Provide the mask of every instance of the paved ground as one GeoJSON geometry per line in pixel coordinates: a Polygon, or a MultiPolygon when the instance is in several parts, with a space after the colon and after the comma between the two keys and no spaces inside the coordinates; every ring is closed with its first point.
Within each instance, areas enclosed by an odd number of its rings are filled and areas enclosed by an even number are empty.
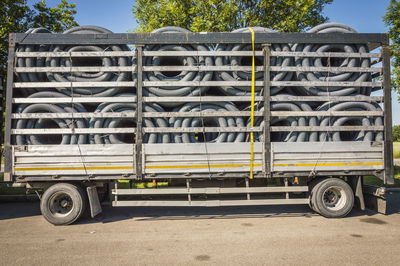
{"type": "Polygon", "coordinates": [[[307,207],[299,206],[272,207],[206,208],[106,208],[101,216],[93,220],[85,219],[74,225],[57,227],[48,224],[40,215],[38,202],[0,204],[0,265],[143,265],[147,264],[168,265],[216,264],[221,265],[252,265],[271,264],[314,265],[330,264],[343,265],[400,265],[400,212],[386,216],[369,212],[353,211],[349,218],[337,219],[326,219],[310,212],[307,207]]]}

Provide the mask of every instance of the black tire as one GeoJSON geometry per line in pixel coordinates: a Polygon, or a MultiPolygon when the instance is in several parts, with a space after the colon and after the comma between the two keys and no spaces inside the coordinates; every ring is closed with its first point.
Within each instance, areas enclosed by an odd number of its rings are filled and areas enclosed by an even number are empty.
{"type": "Polygon", "coordinates": [[[74,222],[81,217],[87,207],[87,196],[84,190],[80,187],[73,184],[65,183],[58,183],[48,188],[43,194],[41,199],[40,206],[41,212],[44,218],[49,222],[55,225],[66,225],[70,224],[74,222]]]}
{"type": "Polygon", "coordinates": [[[354,194],[352,189],[346,182],[341,179],[337,178],[328,178],[321,181],[315,185],[311,194],[311,205],[314,210],[321,215],[327,218],[338,218],[346,216],[353,208],[354,204],[354,194]]]}

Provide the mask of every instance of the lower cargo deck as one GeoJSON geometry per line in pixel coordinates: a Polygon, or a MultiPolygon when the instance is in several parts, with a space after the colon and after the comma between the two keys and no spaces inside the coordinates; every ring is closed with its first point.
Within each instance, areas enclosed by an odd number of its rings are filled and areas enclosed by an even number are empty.
{"type": "MultiPolygon", "coordinates": [[[[16,146],[12,147],[13,158],[12,173],[18,180],[33,181],[41,181],[51,179],[67,179],[75,180],[91,178],[96,179],[136,179],[136,166],[141,165],[143,178],[190,178],[213,177],[217,178],[232,177],[248,177],[250,170],[250,143],[213,143],[177,144],[142,144],[142,161],[136,162],[135,144],[70,145],[42,145],[16,146]]],[[[287,143],[271,143],[270,161],[266,162],[263,143],[254,143],[254,158],[253,163],[254,177],[261,177],[287,175],[309,176],[325,174],[342,175],[378,174],[384,170],[384,161],[383,142],[305,142],[287,143]],[[270,173],[265,172],[267,163],[269,164],[270,173]]]]}

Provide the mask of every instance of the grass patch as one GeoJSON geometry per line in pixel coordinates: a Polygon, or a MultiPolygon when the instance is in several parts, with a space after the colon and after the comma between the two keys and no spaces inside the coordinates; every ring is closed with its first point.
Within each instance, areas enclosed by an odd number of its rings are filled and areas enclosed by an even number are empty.
{"type": "MultiPolygon", "coordinates": [[[[168,187],[168,182],[154,182],[156,183],[150,182],[142,182],[140,183],[132,183],[132,188],[140,189],[147,188],[153,188],[168,187]]],[[[129,181],[130,180],[118,180],[118,188],[121,189],[128,189],[130,188],[129,181]]]]}
{"type": "Polygon", "coordinates": [[[394,142],[393,145],[393,157],[396,159],[400,159],[400,142],[394,142]]]}
{"type": "Polygon", "coordinates": [[[400,187],[400,168],[399,166],[395,166],[394,169],[394,176],[395,178],[394,183],[396,184],[392,185],[384,185],[382,180],[377,177],[373,176],[364,176],[363,180],[364,182],[364,184],[371,185],[389,187],[400,187]]]}

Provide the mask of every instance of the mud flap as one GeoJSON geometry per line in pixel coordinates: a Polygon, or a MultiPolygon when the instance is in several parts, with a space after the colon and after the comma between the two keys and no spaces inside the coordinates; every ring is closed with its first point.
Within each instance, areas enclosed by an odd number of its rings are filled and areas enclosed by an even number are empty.
{"type": "Polygon", "coordinates": [[[88,196],[90,209],[91,217],[94,218],[94,217],[102,212],[102,210],[98,196],[97,190],[95,186],[89,186],[91,187],[87,187],[87,194],[88,196]]]}

